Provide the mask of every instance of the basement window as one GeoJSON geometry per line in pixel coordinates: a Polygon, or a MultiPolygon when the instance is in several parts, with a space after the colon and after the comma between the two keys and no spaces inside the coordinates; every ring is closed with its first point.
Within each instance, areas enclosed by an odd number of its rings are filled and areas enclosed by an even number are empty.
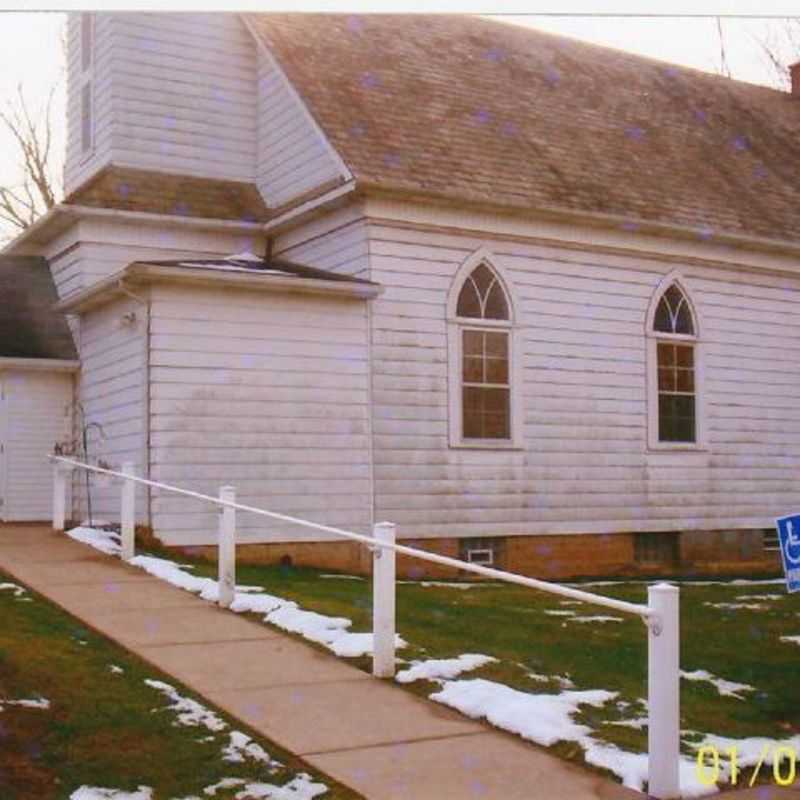
{"type": "Polygon", "coordinates": [[[466,538],[460,540],[460,559],[468,563],[490,567],[496,566],[499,562],[502,548],[502,541],[498,538],[466,538]]]}
{"type": "Polygon", "coordinates": [[[677,564],[679,557],[679,534],[672,532],[644,532],[635,534],[634,551],[634,559],[636,564],[663,565],[672,565],[677,564]]]}
{"type": "Polygon", "coordinates": [[[763,551],[776,552],[780,550],[780,544],[777,529],[773,528],[768,528],[763,530],[763,551]]]}

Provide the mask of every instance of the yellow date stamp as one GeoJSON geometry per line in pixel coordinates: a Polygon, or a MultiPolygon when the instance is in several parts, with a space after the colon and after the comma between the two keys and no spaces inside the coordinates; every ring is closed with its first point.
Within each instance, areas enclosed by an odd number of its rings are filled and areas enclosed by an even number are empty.
{"type": "Polygon", "coordinates": [[[778,786],[785,787],[795,784],[797,770],[798,754],[794,747],[786,746],[773,746],[764,744],[754,764],[753,753],[742,754],[736,746],[721,750],[713,745],[707,745],[698,749],[696,760],[697,777],[702,784],[709,786],[715,785],[729,776],[730,784],[734,786],[746,782],[748,786],[753,787],[762,771],[771,769],[767,765],[771,764],[772,779],[778,786]],[[745,771],[753,767],[748,779],[745,771]]]}

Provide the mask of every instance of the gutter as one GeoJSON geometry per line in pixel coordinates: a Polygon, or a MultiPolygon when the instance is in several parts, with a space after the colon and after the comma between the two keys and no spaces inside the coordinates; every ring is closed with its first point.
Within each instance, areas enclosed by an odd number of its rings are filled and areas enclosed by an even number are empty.
{"type": "Polygon", "coordinates": [[[0,371],[8,369],[12,369],[28,371],[37,371],[76,373],[80,370],[80,360],[33,358],[5,357],[0,357],[0,371]]]}

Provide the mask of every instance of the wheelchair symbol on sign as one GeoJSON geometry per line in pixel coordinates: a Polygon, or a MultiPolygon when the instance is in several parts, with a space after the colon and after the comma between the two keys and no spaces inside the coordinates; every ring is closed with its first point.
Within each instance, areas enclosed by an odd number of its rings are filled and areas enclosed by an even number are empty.
{"type": "Polygon", "coordinates": [[[784,545],[784,553],[788,562],[794,565],[800,564],[800,538],[794,529],[793,521],[789,520],[786,527],[787,533],[784,545]]]}

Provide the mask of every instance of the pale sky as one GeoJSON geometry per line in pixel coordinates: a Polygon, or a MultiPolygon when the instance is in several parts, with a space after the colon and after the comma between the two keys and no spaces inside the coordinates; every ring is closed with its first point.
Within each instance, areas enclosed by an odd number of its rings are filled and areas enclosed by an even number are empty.
{"type": "MultiPolygon", "coordinates": [[[[670,14],[721,14],[798,15],[798,0],[762,2],[747,0],[654,0],[648,3],[630,0],[564,0],[543,2],[516,0],[492,6],[492,13],[509,13],[505,20],[709,71],[720,70],[720,47],[716,19],[667,17],[609,18],[598,16],[596,12],[670,14]],[[513,15],[529,11],[585,14],[573,17],[555,16],[513,15]]],[[[13,7],[0,0],[0,106],[5,107],[21,82],[32,109],[42,106],[52,85],[58,86],[54,106],[56,170],[60,172],[63,152],[64,90],[63,57],[61,38],[65,17],[64,13],[3,11],[13,7]]],[[[781,28],[780,20],[726,18],[721,21],[729,66],[734,78],[773,85],[775,80],[758,43],[781,28]]],[[[488,4],[478,0],[441,0],[423,5],[421,0],[371,0],[353,0],[345,5],[341,0],[309,0],[291,9],[363,12],[397,10],[486,12],[488,4]]],[[[4,131],[0,131],[0,183],[18,182],[19,171],[13,144],[4,131]]],[[[209,0],[205,4],[171,3],[170,7],[181,10],[231,9],[231,5],[220,0],[209,0]]],[[[236,10],[288,10],[278,3],[241,0],[236,10]]],[[[124,8],[147,7],[146,2],[125,2],[124,8]]],[[[148,10],[165,8],[164,2],[150,1],[148,10]]],[[[120,0],[104,4],[104,11],[123,4],[120,0]]],[[[35,3],[27,2],[26,8],[35,8],[35,3]]]]}

